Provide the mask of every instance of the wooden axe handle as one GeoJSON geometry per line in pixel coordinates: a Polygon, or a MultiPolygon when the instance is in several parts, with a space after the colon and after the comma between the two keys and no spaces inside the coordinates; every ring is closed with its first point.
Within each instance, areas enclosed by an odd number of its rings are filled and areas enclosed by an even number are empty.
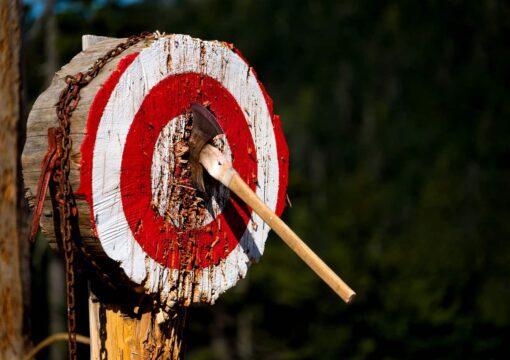
{"type": "Polygon", "coordinates": [[[352,302],[356,294],[340,277],[299,238],[252,190],[241,178],[237,173],[233,175],[228,187],[259,215],[301,259],[348,304],[352,302]]]}
{"type": "Polygon", "coordinates": [[[309,267],[317,273],[319,277],[323,280],[347,303],[351,303],[355,296],[355,292],[326,265],[277,215],[260,199],[242,179],[222,153],[214,146],[208,144],[203,147],[200,153],[200,162],[211,176],[226,186],[238,196],[260,216],[309,267]]]}

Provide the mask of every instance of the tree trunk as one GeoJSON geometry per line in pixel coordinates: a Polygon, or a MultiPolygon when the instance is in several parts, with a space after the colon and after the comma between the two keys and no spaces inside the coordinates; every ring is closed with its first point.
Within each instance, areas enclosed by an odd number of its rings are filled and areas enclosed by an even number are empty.
{"type": "Polygon", "coordinates": [[[19,243],[18,228],[19,220],[17,179],[19,155],[17,130],[20,117],[20,51],[19,2],[10,0],[0,0],[0,275],[0,311],[2,318],[0,329],[0,359],[20,359],[22,354],[22,299],[19,254],[19,243]]]}

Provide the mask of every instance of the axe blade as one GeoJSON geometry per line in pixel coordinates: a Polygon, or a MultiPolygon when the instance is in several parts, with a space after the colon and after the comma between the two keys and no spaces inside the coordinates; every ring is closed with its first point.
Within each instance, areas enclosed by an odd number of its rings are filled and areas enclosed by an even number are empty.
{"type": "Polygon", "coordinates": [[[193,125],[189,142],[190,156],[191,177],[193,183],[200,191],[204,192],[205,188],[203,174],[203,168],[200,162],[200,154],[204,146],[212,140],[216,136],[223,133],[223,131],[219,125],[215,116],[207,108],[202,105],[194,102],[191,107],[193,118],[193,125]]]}

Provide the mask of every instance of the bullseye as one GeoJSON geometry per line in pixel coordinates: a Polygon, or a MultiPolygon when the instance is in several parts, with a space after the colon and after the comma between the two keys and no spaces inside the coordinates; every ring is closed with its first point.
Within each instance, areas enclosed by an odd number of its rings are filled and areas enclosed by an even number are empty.
{"type": "MultiPolygon", "coordinates": [[[[157,139],[152,160],[151,172],[152,188],[152,201],[159,215],[178,229],[197,229],[208,225],[220,215],[228,200],[230,195],[229,189],[216,181],[207,182],[205,193],[193,195],[191,201],[187,202],[182,198],[190,191],[195,192],[189,180],[188,157],[188,141],[191,124],[190,114],[179,116],[169,121],[167,125],[162,129],[157,139]],[[194,207],[196,216],[192,218],[186,216],[191,211],[190,207],[194,207]]],[[[214,139],[214,143],[231,162],[232,160],[231,151],[225,136],[222,134],[214,139]]]]}

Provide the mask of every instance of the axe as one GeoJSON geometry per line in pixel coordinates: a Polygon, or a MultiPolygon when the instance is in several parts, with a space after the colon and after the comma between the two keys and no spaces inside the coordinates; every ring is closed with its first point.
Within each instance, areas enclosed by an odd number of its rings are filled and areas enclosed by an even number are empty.
{"type": "Polygon", "coordinates": [[[277,233],[282,240],[324,281],[347,303],[351,303],[356,295],[354,291],[319,258],[283,221],[260,199],[242,179],[219,149],[209,144],[214,137],[223,132],[214,115],[205,107],[194,102],[191,106],[193,117],[193,126],[189,142],[191,174],[194,185],[201,191],[205,191],[203,175],[203,168],[207,171],[211,177],[217,180],[228,188],[257,213],[268,226],[277,233]]]}

